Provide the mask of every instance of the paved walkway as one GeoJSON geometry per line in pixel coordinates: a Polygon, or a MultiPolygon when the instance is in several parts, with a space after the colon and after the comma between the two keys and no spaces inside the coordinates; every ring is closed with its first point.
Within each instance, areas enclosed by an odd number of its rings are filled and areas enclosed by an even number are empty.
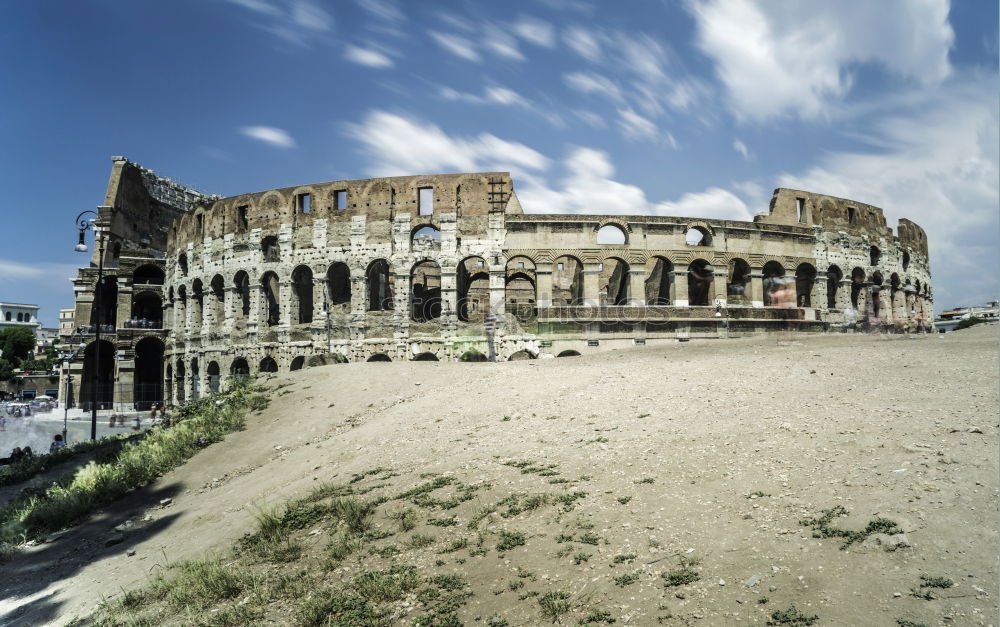
{"type": "MultiPolygon", "coordinates": [[[[6,430],[0,432],[0,457],[8,455],[13,448],[30,446],[35,453],[47,453],[54,435],[63,431],[64,425],[64,411],[60,408],[47,413],[33,414],[28,417],[15,418],[7,417],[6,430]]],[[[91,414],[72,408],[67,414],[65,423],[67,432],[67,440],[69,444],[74,444],[90,439],[91,431],[91,414]]],[[[125,426],[108,427],[110,411],[98,412],[97,431],[98,438],[132,432],[131,414],[127,416],[125,426]]],[[[142,413],[141,428],[146,430],[150,425],[147,413],[142,413]]]]}

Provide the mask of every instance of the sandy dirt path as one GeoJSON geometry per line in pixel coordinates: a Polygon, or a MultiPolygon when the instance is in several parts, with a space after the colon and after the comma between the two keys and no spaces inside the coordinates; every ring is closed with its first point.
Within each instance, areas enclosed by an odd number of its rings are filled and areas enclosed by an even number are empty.
{"type": "MultiPolygon", "coordinates": [[[[354,473],[381,466],[400,472],[399,485],[416,485],[418,473],[439,472],[471,482],[490,481],[495,492],[554,490],[541,476],[521,474],[501,461],[514,459],[554,465],[588,495],[574,514],[604,539],[594,563],[561,562],[530,548],[466,567],[470,577],[496,577],[496,571],[530,568],[551,585],[586,594],[619,617],[619,624],[764,624],[769,610],[791,604],[821,617],[823,625],[895,625],[897,617],[915,617],[930,625],[994,625],[997,612],[997,327],[986,325],[940,337],[798,336],[787,346],[773,337],[688,343],[575,358],[492,364],[408,363],[349,364],[298,371],[267,382],[275,391],[270,408],[250,418],[247,429],[205,449],[185,465],[78,528],[64,532],[3,565],[0,625],[62,624],[89,613],[100,599],[143,584],[166,563],[225,550],[252,527],[254,509],[300,496],[319,480],[347,481],[354,473]],[[889,553],[871,539],[844,551],[836,538],[817,538],[799,521],[840,504],[852,513],[836,523],[855,530],[879,515],[900,523],[910,546],[889,553]],[[655,575],[676,565],[676,555],[698,556],[702,579],[679,598],[655,575]],[[610,555],[633,552],[650,576],[627,589],[612,585],[608,571],[610,555]],[[946,575],[958,584],[930,602],[910,596],[921,575],[946,575]],[[771,604],[755,607],[765,595],[771,604]]],[[[463,611],[468,621],[502,611],[512,625],[541,624],[531,608],[487,593],[477,595],[463,611]]],[[[510,523],[544,539],[569,520],[553,513],[510,523]]]]}

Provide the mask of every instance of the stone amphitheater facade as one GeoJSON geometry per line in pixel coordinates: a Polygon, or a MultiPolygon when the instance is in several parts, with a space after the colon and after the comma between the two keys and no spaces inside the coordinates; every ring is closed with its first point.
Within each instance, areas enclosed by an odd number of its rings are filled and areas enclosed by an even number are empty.
{"type": "Polygon", "coordinates": [[[697,338],[718,338],[789,329],[812,332],[866,329],[906,332],[926,327],[934,316],[926,233],[915,223],[901,218],[894,234],[879,207],[800,190],[776,189],[767,211],[749,222],[640,215],[524,214],[509,173],[493,172],[395,177],[310,184],[220,198],[185,188],[117,156],[99,222],[110,234],[105,263],[112,278],[100,312],[93,308],[95,269],[82,268],[75,282],[79,342],[87,345],[87,321],[105,322],[113,363],[87,363],[89,347],[74,360],[67,385],[89,394],[80,384],[96,366],[101,374],[100,405],[129,409],[162,399],[175,404],[224,387],[232,377],[291,370],[331,362],[422,360],[481,360],[487,352],[486,315],[496,316],[495,349],[498,360],[560,356],[697,338]]]}

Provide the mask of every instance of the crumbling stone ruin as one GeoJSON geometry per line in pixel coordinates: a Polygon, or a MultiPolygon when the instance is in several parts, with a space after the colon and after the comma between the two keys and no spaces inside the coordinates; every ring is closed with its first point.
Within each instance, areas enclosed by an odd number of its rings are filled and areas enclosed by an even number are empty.
{"type": "Polygon", "coordinates": [[[495,348],[499,360],[578,354],[611,348],[791,329],[814,332],[863,328],[911,332],[934,319],[926,234],[913,222],[901,218],[895,235],[879,208],[854,201],[790,189],[776,189],[767,212],[748,222],[677,217],[523,213],[508,172],[408,176],[310,184],[220,198],[189,189],[117,156],[99,222],[109,233],[100,311],[93,308],[97,268],[82,268],[74,282],[79,339],[87,346],[73,361],[69,383],[87,406],[91,368],[99,368],[101,406],[143,409],[154,401],[181,402],[225,386],[231,378],[334,362],[418,360],[481,360],[487,351],[486,314],[496,314],[495,348]],[[102,326],[101,364],[92,363],[94,324],[102,326]]]}

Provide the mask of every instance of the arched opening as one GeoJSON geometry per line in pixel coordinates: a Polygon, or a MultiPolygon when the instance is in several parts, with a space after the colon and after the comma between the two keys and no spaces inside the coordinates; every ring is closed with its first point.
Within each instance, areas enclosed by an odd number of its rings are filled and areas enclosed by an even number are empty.
{"type": "Polygon", "coordinates": [[[114,377],[114,359],[115,347],[111,342],[101,339],[99,349],[97,342],[91,342],[86,348],[84,354],[84,365],[79,392],[82,408],[88,411],[92,409],[96,400],[97,409],[109,409],[113,407],[114,377]],[[93,384],[95,374],[97,378],[96,396],[94,395],[93,384]]]}
{"type": "Polygon", "coordinates": [[[250,281],[248,273],[244,271],[240,271],[235,274],[233,282],[238,305],[235,309],[236,317],[245,319],[249,316],[250,310],[250,281]]]}
{"type": "Polygon", "coordinates": [[[695,226],[688,228],[685,234],[685,243],[692,246],[711,246],[712,240],[711,233],[703,227],[699,226],[695,226]]]}
{"type": "Polygon", "coordinates": [[[460,320],[466,322],[482,322],[489,308],[489,275],[485,260],[481,257],[468,257],[458,264],[456,276],[457,284],[457,315],[460,320]]]}
{"type": "Polygon", "coordinates": [[[859,307],[859,302],[860,296],[865,280],[865,275],[863,270],[859,267],[855,267],[852,271],[851,280],[851,305],[856,311],[859,307]]]}
{"type": "Polygon", "coordinates": [[[508,361],[513,361],[528,360],[535,359],[535,356],[526,350],[522,350],[514,353],[509,356],[508,361]]]}
{"type": "Polygon", "coordinates": [[[133,273],[133,285],[163,285],[165,281],[165,275],[163,270],[155,265],[149,264],[145,264],[135,269],[133,273]]]}
{"type": "Polygon", "coordinates": [[[704,259],[696,259],[689,265],[688,272],[688,302],[689,306],[708,306],[710,303],[710,296],[713,292],[713,276],[714,274],[712,266],[704,259]]]}
{"type": "Polygon", "coordinates": [[[910,256],[908,252],[904,250],[902,254],[902,267],[904,271],[908,270],[908,267],[910,263],[910,256]]]}
{"type": "Polygon", "coordinates": [[[423,245],[431,245],[436,242],[440,242],[441,237],[441,233],[439,229],[431,225],[425,225],[415,228],[411,234],[411,240],[415,247],[423,245]]]}
{"type": "Polygon", "coordinates": [[[313,274],[311,268],[302,264],[292,271],[292,301],[291,311],[295,317],[291,324],[300,324],[311,323],[313,318],[313,274]]]}
{"type": "Polygon", "coordinates": [[[747,261],[741,258],[733,258],[730,263],[727,279],[727,304],[732,305],[750,305],[750,300],[748,290],[750,279],[751,269],[747,261]]]}
{"type": "Polygon", "coordinates": [[[368,292],[368,311],[388,311],[393,309],[393,282],[389,270],[389,263],[384,259],[377,259],[370,263],[366,271],[366,280],[368,292]]]}
{"type": "Polygon", "coordinates": [[[225,289],[224,280],[221,275],[217,274],[212,278],[210,284],[211,296],[210,300],[211,304],[210,313],[211,311],[211,321],[213,325],[221,325],[225,319],[225,289]]]}
{"type": "Polygon", "coordinates": [[[557,358],[567,357],[580,356],[580,352],[573,350],[564,350],[557,354],[557,358]]]}
{"type": "Polygon", "coordinates": [[[378,353],[370,356],[366,361],[369,362],[392,362],[391,358],[387,355],[382,353],[378,353]]]}
{"type": "Polygon", "coordinates": [[[203,323],[204,297],[204,290],[202,281],[196,278],[192,285],[191,311],[192,323],[197,334],[199,332],[203,323]]]}
{"type": "Polygon", "coordinates": [[[890,278],[890,298],[891,316],[896,321],[900,321],[905,318],[905,294],[901,288],[900,279],[897,273],[893,273],[890,278]]]}
{"type": "Polygon", "coordinates": [[[278,239],[276,236],[266,236],[261,241],[261,249],[263,261],[268,263],[275,262],[280,262],[280,247],[278,239]]]}
{"type": "Polygon", "coordinates": [[[95,288],[95,302],[97,306],[91,309],[90,325],[99,324],[107,328],[107,333],[114,329],[117,319],[117,305],[118,295],[117,276],[105,276],[95,288]]]}
{"type": "MultiPolygon", "coordinates": [[[[535,263],[529,258],[522,256],[516,256],[507,261],[505,269],[505,289],[504,298],[509,312],[513,314],[518,321],[523,323],[536,319],[536,286],[537,278],[535,263]]],[[[487,303],[488,301],[488,277],[484,277],[485,279],[483,286],[487,293],[487,303]]]]}
{"type": "Polygon", "coordinates": [[[261,288],[264,310],[266,313],[266,326],[275,326],[279,324],[280,320],[279,295],[279,283],[277,274],[274,272],[266,272],[261,279],[261,288]]]}
{"type": "Polygon", "coordinates": [[[207,367],[207,372],[209,383],[210,393],[214,394],[219,393],[221,386],[221,376],[219,364],[215,361],[211,361],[207,367]]]}
{"type": "Polygon", "coordinates": [[[415,264],[411,272],[411,320],[418,322],[424,322],[436,319],[441,316],[441,268],[435,261],[426,260],[415,264]]]}
{"type": "Polygon", "coordinates": [[[553,305],[578,305],[583,304],[583,265],[577,258],[570,256],[560,256],[553,262],[552,277],[553,305]]]}
{"type": "Polygon", "coordinates": [[[122,247],[120,242],[115,242],[112,247],[112,256],[110,266],[113,267],[119,267],[121,252],[122,247]]]}
{"type": "Polygon", "coordinates": [[[163,310],[162,303],[160,296],[156,293],[148,291],[144,291],[133,295],[131,314],[130,318],[126,326],[132,328],[138,328],[157,329],[162,328],[162,314],[163,310]]]}
{"type": "Polygon", "coordinates": [[[618,306],[627,305],[629,296],[629,264],[622,259],[614,257],[608,257],[599,265],[598,287],[599,301],[601,305],[618,306]]]}
{"type": "Polygon", "coordinates": [[[176,382],[177,398],[178,403],[184,403],[186,399],[186,369],[182,358],[178,358],[176,364],[175,378],[176,382]]]}
{"type": "Polygon", "coordinates": [[[487,362],[488,358],[485,354],[475,349],[468,349],[459,357],[459,361],[464,362],[487,362]]]}
{"type": "Polygon", "coordinates": [[[180,285],[177,291],[178,297],[174,307],[174,324],[175,328],[181,331],[185,331],[187,326],[187,293],[186,286],[180,285]]]}
{"type": "Polygon", "coordinates": [[[812,307],[811,299],[811,295],[816,276],[816,271],[815,267],[807,263],[803,263],[797,266],[795,280],[796,302],[798,307],[812,307]]]}
{"type": "Polygon", "coordinates": [[[160,339],[152,337],[146,337],[136,343],[133,379],[133,399],[136,409],[142,411],[148,410],[154,404],[162,403],[164,399],[163,392],[163,359],[165,347],[160,339]]]}
{"type": "Polygon", "coordinates": [[[875,245],[871,246],[869,251],[870,255],[870,266],[877,266],[881,255],[880,251],[875,245]]]}
{"type": "Polygon", "coordinates": [[[336,307],[341,309],[345,309],[349,307],[351,300],[351,292],[350,271],[347,264],[338,262],[330,265],[327,272],[327,301],[330,308],[336,307]]]}
{"type": "Polygon", "coordinates": [[[596,234],[596,243],[602,245],[623,245],[627,244],[627,234],[621,227],[612,224],[608,224],[601,227],[596,234]]]}
{"type": "Polygon", "coordinates": [[[243,358],[235,358],[230,366],[230,387],[237,385],[249,379],[250,375],[250,369],[247,360],[243,358]]]}
{"type": "Polygon", "coordinates": [[[259,371],[263,373],[278,373],[278,367],[276,362],[273,358],[268,356],[262,359],[259,365],[259,371]]]}
{"type": "Polygon", "coordinates": [[[785,270],[781,264],[776,261],[768,261],[763,268],[763,290],[764,306],[781,307],[794,305],[794,294],[789,294],[789,292],[785,275],[785,270]]]}
{"type": "Polygon", "coordinates": [[[198,400],[200,397],[200,391],[201,385],[199,363],[197,358],[192,358],[190,366],[191,368],[192,395],[191,396],[192,401],[198,400]]]}
{"type": "Polygon", "coordinates": [[[879,318],[882,311],[881,293],[883,281],[882,273],[875,271],[870,278],[871,288],[871,310],[874,317],[879,318]]]}
{"type": "Polygon", "coordinates": [[[837,296],[841,281],[843,280],[843,274],[839,267],[835,265],[831,265],[827,270],[827,307],[830,309],[838,309],[837,296]]]}
{"type": "Polygon", "coordinates": [[[290,367],[290,371],[296,371],[302,369],[305,363],[305,356],[296,356],[291,362],[290,367]]]}
{"type": "Polygon", "coordinates": [[[647,306],[667,306],[672,305],[674,300],[673,265],[667,258],[657,256],[650,259],[646,264],[647,274],[645,282],[645,293],[647,306]]]}
{"type": "Polygon", "coordinates": [[[411,361],[439,361],[438,357],[433,353],[425,352],[415,355],[411,361]]]}
{"type": "Polygon", "coordinates": [[[188,273],[188,262],[186,254],[181,253],[178,258],[177,265],[179,270],[182,277],[186,277],[188,273]]]}
{"type": "Polygon", "coordinates": [[[173,366],[168,362],[166,366],[165,387],[165,400],[172,403],[174,398],[173,393],[174,389],[173,366]]]}

